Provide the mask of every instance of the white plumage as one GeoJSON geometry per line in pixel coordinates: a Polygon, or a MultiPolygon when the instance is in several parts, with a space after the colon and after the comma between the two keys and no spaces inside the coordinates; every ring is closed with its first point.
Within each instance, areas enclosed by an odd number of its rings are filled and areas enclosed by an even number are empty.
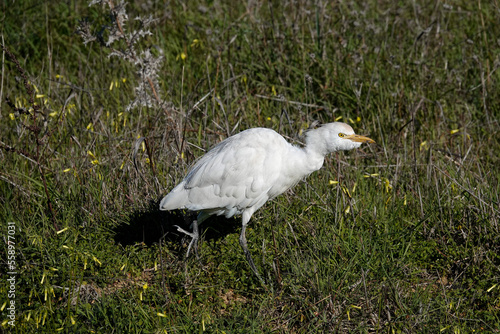
{"type": "Polygon", "coordinates": [[[253,271],[260,278],[247,247],[245,231],[252,214],[269,200],[281,194],[314,171],[321,168],[326,154],[341,150],[350,150],[359,147],[363,142],[374,143],[373,139],[355,134],[351,126],[336,121],[308,131],[305,135],[305,147],[298,147],[290,144],[279,134],[273,130],[264,128],[248,129],[226,139],[214,147],[195,163],[186,176],[160,203],[160,210],[186,209],[199,212],[197,220],[193,222],[193,233],[188,232],[178,227],[178,230],[193,237],[187,252],[188,256],[192,246],[196,244],[199,237],[198,225],[211,215],[224,215],[229,218],[235,215],[242,215],[242,230],[240,236],[240,244],[253,271]]]}

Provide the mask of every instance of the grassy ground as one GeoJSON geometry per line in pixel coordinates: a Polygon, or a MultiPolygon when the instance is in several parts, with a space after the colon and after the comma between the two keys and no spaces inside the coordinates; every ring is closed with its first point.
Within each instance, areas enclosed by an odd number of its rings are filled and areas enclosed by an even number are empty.
{"type": "Polygon", "coordinates": [[[124,7],[130,19],[120,27],[129,37],[105,46],[117,22],[108,7],[80,2],[2,1],[2,59],[0,131],[0,216],[2,231],[0,298],[2,331],[20,333],[88,332],[99,333],[186,333],[199,332],[232,333],[272,332],[499,333],[500,324],[499,129],[500,103],[500,15],[498,1],[364,1],[273,2],[256,0],[234,5],[232,1],[137,1],[124,7]],[[248,127],[271,127],[299,145],[301,132],[314,121],[329,122],[337,119],[351,124],[357,132],[374,138],[378,145],[364,145],[360,150],[329,156],[324,168],[290,191],[266,205],[254,215],[246,237],[258,268],[268,283],[265,287],[253,276],[238,243],[240,219],[215,218],[204,223],[199,258],[184,259],[187,242],[171,225],[187,226],[190,217],[183,212],[159,212],[157,203],[183,176],[191,163],[217,142],[248,127]],[[145,74],[146,63],[137,64],[147,49],[159,61],[157,72],[145,74]],[[142,39],[128,34],[141,29],[137,16],[156,18],[142,39]],[[98,38],[86,44],[78,28],[83,19],[98,38]],[[146,100],[137,100],[140,81],[145,81],[146,100]],[[110,53],[136,51],[128,60],[110,53]]]}

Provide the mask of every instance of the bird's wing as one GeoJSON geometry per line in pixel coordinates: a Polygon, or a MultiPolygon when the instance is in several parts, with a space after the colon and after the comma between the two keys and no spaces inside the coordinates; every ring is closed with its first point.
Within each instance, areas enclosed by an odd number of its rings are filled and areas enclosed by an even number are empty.
{"type": "Polygon", "coordinates": [[[283,158],[289,145],[283,138],[274,131],[263,129],[251,129],[231,137],[220,143],[202,157],[193,167],[184,180],[184,187],[188,192],[188,210],[225,209],[224,213],[228,216],[239,213],[249,207],[263,205],[269,198],[269,191],[279,178],[283,162],[283,158]],[[232,210],[232,214],[228,214],[228,210],[232,210]]]}

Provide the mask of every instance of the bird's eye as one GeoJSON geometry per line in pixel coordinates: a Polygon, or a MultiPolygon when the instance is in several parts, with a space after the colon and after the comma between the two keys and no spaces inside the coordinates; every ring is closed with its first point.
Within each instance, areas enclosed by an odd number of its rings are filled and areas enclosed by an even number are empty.
{"type": "Polygon", "coordinates": [[[340,133],[337,135],[341,138],[342,138],[346,135],[344,133],[340,133]]]}

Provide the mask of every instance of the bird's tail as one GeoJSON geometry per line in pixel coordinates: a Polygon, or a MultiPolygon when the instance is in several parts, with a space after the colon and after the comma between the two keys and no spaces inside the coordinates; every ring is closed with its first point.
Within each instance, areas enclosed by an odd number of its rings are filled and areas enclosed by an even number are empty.
{"type": "Polygon", "coordinates": [[[171,210],[184,208],[188,202],[188,193],[184,187],[184,181],[178,185],[168,194],[161,200],[160,205],[160,210],[166,211],[171,210]]]}

